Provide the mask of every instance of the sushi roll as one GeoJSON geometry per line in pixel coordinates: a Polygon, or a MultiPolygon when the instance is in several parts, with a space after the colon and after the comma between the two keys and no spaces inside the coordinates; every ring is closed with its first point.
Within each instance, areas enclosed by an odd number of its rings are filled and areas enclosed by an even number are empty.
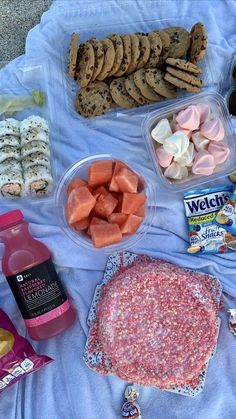
{"type": "Polygon", "coordinates": [[[37,133],[41,131],[49,132],[49,127],[47,122],[45,119],[38,116],[34,116],[34,115],[23,120],[20,125],[20,132],[21,136],[24,132],[31,131],[37,133]]]}
{"type": "Polygon", "coordinates": [[[22,158],[23,158],[31,154],[39,152],[44,154],[49,157],[50,156],[50,152],[49,147],[46,143],[39,141],[32,141],[27,144],[21,147],[21,154],[22,158]]]}
{"type": "Polygon", "coordinates": [[[14,158],[10,157],[1,162],[0,167],[0,174],[8,172],[10,170],[12,170],[21,171],[22,169],[20,161],[14,158]]]}
{"type": "Polygon", "coordinates": [[[20,135],[20,122],[12,118],[10,118],[3,121],[0,121],[0,137],[7,135],[21,136],[20,135]]]}
{"type": "Polygon", "coordinates": [[[7,158],[11,158],[18,159],[20,158],[20,149],[16,147],[10,146],[5,146],[0,149],[0,163],[7,159],[7,158]]]}
{"type": "Polygon", "coordinates": [[[28,130],[30,131],[26,131],[21,134],[21,145],[23,146],[27,144],[32,141],[38,141],[45,142],[47,145],[49,142],[49,136],[48,132],[44,131],[36,132],[32,130],[28,130]]]}
{"type": "Polygon", "coordinates": [[[44,166],[40,165],[36,165],[31,167],[30,167],[23,172],[24,179],[25,185],[25,193],[26,195],[37,196],[47,195],[52,191],[53,185],[53,180],[50,171],[44,166]]]}
{"type": "Polygon", "coordinates": [[[40,165],[50,169],[50,158],[43,153],[39,152],[35,152],[33,153],[28,155],[21,160],[22,165],[23,169],[24,170],[28,169],[28,168],[36,165],[40,165]]]}
{"type": "Polygon", "coordinates": [[[22,174],[22,172],[17,170],[11,169],[6,173],[0,174],[0,196],[3,197],[8,197],[15,198],[19,197],[23,194],[24,184],[22,174]]]}
{"type": "Polygon", "coordinates": [[[4,147],[5,146],[9,146],[18,147],[19,149],[20,145],[20,137],[14,136],[16,135],[9,135],[7,134],[0,137],[0,148],[4,147]]]}

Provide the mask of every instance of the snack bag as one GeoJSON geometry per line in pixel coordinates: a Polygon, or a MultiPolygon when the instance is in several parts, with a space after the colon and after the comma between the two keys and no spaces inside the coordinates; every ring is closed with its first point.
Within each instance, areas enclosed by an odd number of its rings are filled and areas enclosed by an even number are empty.
{"type": "Polygon", "coordinates": [[[125,391],[125,397],[126,401],[124,403],[122,407],[122,419],[126,419],[130,418],[135,419],[142,419],[141,415],[141,411],[138,403],[137,402],[139,395],[138,391],[136,389],[133,385],[128,385],[125,391]]]}
{"type": "Polygon", "coordinates": [[[219,211],[229,199],[230,194],[232,191],[232,186],[224,186],[222,187],[210,188],[198,190],[194,190],[184,193],[184,200],[185,212],[188,219],[190,247],[187,249],[188,253],[195,254],[200,252],[203,253],[221,253],[229,250],[227,243],[228,237],[225,225],[219,225],[215,223],[215,218],[219,211]]]}
{"type": "Polygon", "coordinates": [[[24,338],[18,334],[13,324],[5,312],[0,309],[0,393],[13,384],[14,384],[27,374],[37,371],[42,367],[53,361],[52,359],[46,356],[37,355],[29,342],[24,338]]]}
{"type": "Polygon", "coordinates": [[[215,223],[219,226],[223,227],[227,232],[225,235],[225,242],[227,246],[230,250],[236,251],[236,190],[235,188],[229,198],[225,204],[220,210],[216,216],[215,221],[215,223]]]}

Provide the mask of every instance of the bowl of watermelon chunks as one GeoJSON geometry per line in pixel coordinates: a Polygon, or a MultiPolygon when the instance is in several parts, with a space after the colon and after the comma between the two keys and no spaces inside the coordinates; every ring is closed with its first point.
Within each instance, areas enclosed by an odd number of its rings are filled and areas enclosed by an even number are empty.
{"type": "Polygon", "coordinates": [[[107,154],[101,154],[88,157],[73,164],[65,173],[59,182],[56,192],[55,199],[56,212],[61,226],[65,233],[77,244],[91,250],[109,251],[107,252],[126,250],[138,242],[147,232],[152,222],[155,211],[155,205],[150,205],[153,200],[154,190],[151,185],[147,183],[143,176],[128,164],[107,154]]]}

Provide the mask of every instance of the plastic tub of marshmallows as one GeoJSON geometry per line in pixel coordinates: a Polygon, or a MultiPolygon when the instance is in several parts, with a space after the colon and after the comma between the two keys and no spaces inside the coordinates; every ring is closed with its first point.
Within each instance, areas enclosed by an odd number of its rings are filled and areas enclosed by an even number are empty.
{"type": "Polygon", "coordinates": [[[175,192],[187,190],[230,174],[236,170],[236,144],[228,110],[223,97],[217,93],[212,92],[208,92],[183,99],[179,101],[148,114],[143,123],[142,129],[144,137],[156,171],[159,183],[166,188],[175,192]]]}

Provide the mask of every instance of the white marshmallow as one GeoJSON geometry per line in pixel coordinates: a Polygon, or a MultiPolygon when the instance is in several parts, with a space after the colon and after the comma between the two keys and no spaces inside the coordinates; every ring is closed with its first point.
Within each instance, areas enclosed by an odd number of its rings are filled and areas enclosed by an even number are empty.
{"type": "Polygon", "coordinates": [[[175,133],[166,139],[163,145],[164,150],[169,154],[175,157],[179,157],[183,155],[187,150],[189,145],[189,139],[186,135],[186,134],[181,131],[176,131],[175,133]]]}
{"type": "Polygon", "coordinates": [[[178,163],[176,162],[174,162],[165,170],[164,175],[164,176],[172,179],[180,180],[187,177],[188,175],[188,170],[187,168],[182,166],[178,163]]]}
{"type": "Polygon", "coordinates": [[[194,158],[196,154],[196,152],[194,148],[194,144],[191,142],[190,142],[187,150],[183,155],[179,157],[175,157],[174,160],[176,162],[180,164],[180,166],[185,167],[191,167],[193,163],[194,158]]]}
{"type": "Polygon", "coordinates": [[[170,137],[172,134],[172,132],[168,119],[164,118],[165,119],[160,120],[155,127],[151,132],[151,135],[154,140],[161,144],[163,144],[166,138],[170,137]]]}

